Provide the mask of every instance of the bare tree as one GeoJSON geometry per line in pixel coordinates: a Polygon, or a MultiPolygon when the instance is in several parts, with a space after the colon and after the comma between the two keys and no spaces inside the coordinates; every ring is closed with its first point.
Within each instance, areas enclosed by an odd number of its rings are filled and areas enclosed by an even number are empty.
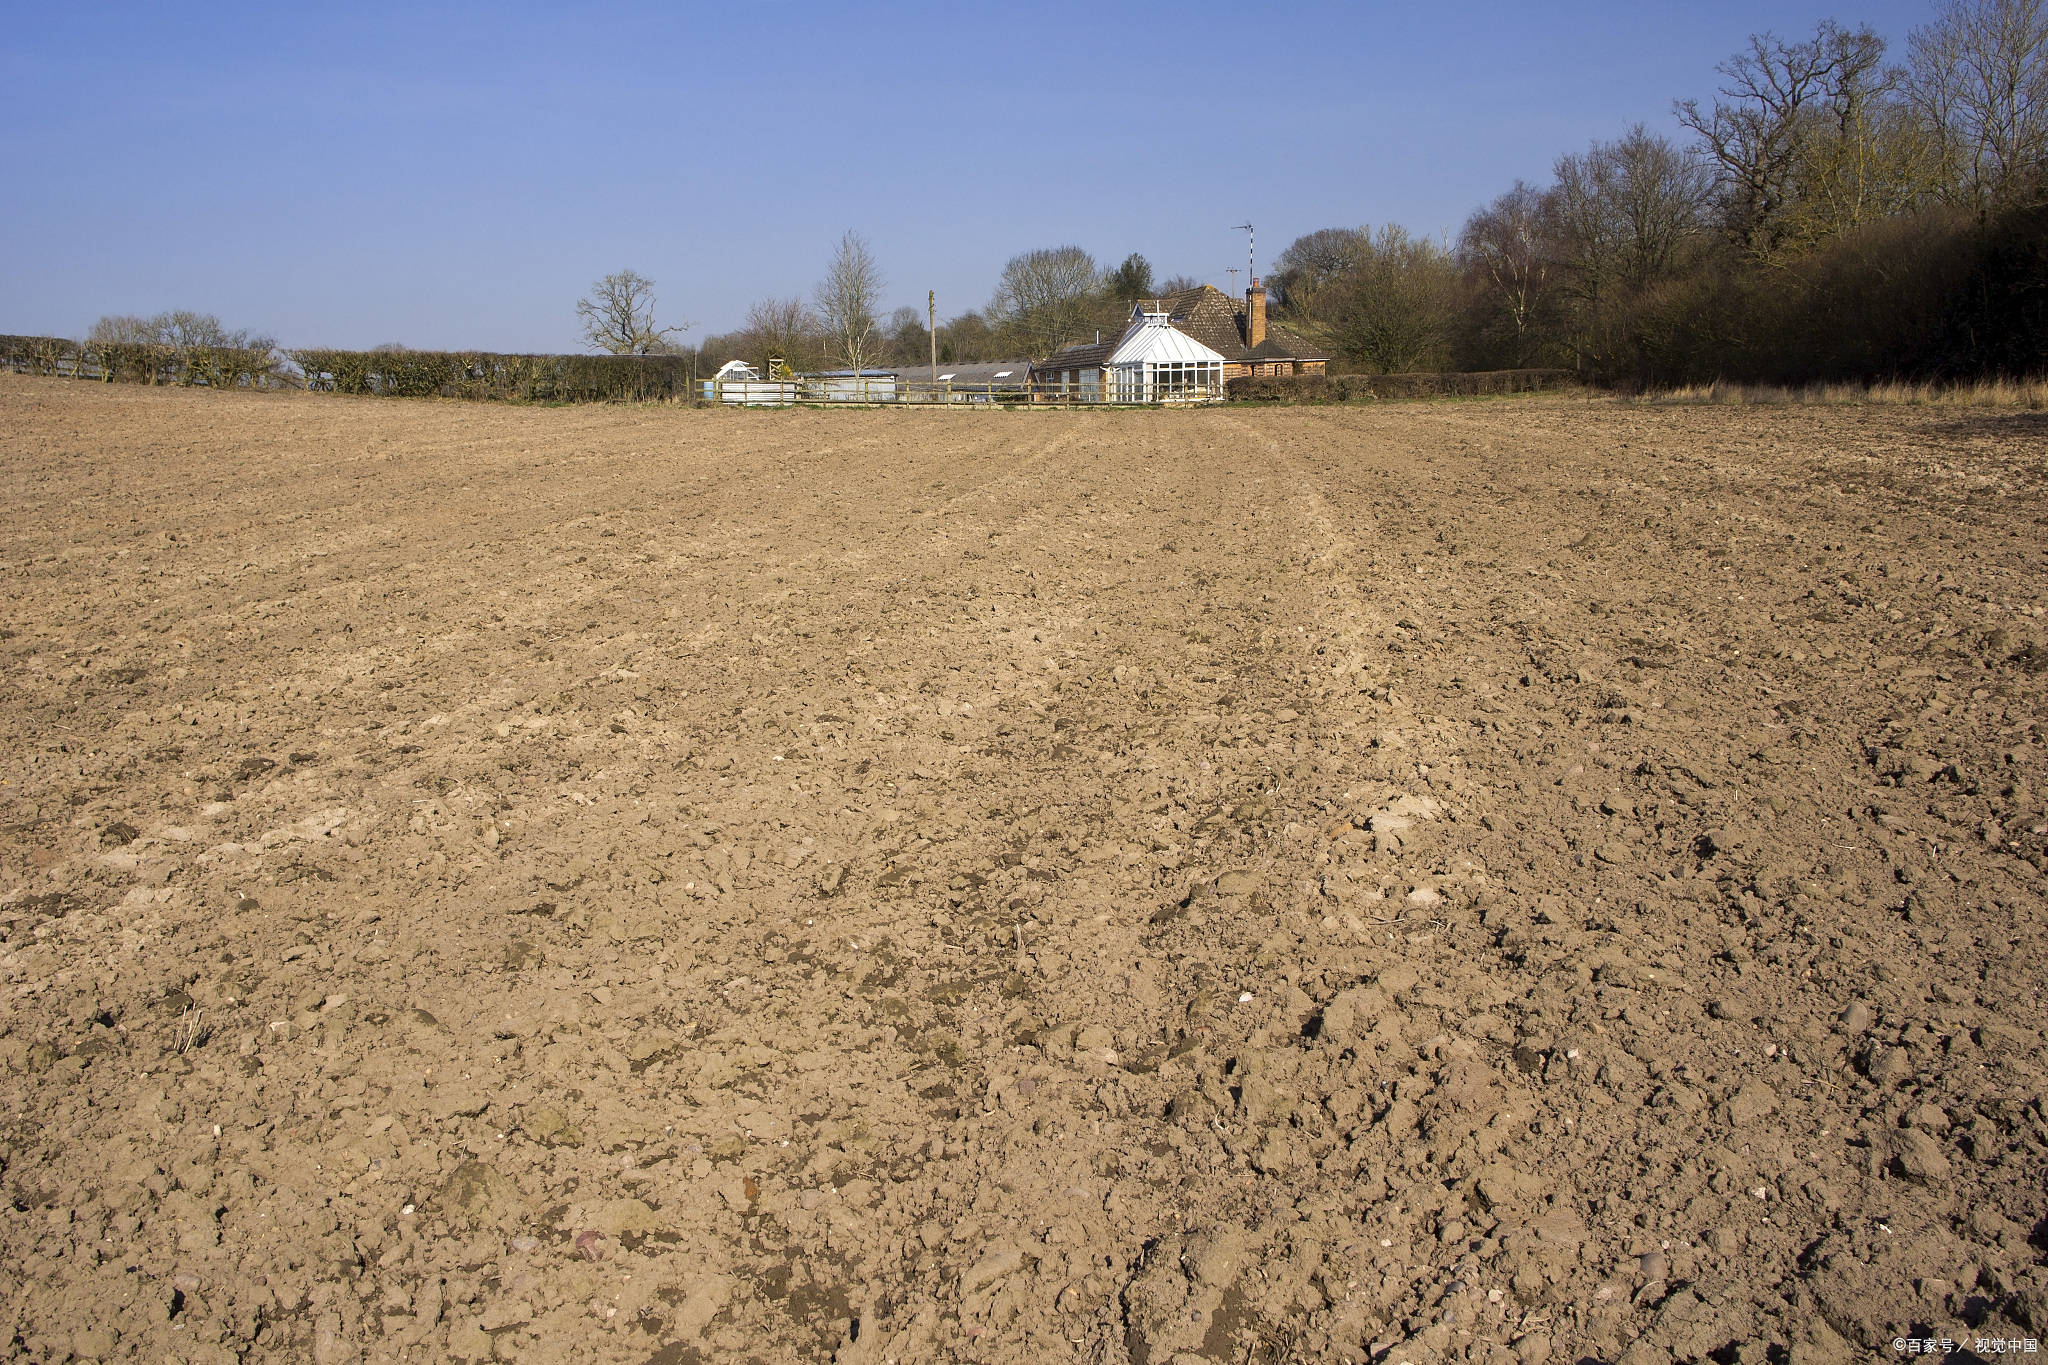
{"type": "Polygon", "coordinates": [[[928,326],[926,312],[904,304],[894,309],[882,325],[886,351],[891,363],[908,364],[920,361],[930,362],[933,349],[932,329],[928,326]]]}
{"type": "Polygon", "coordinates": [[[583,337],[593,348],[617,355],[673,354],[678,346],[668,338],[688,330],[688,323],[665,327],[657,325],[654,312],[654,281],[627,269],[606,276],[592,284],[592,296],[578,301],[576,311],[583,324],[583,337]]]}
{"type": "Polygon", "coordinates": [[[870,368],[881,358],[885,341],[878,315],[884,282],[878,263],[864,240],[855,232],[847,231],[835,251],[826,278],[815,287],[814,296],[827,340],[837,360],[856,372],[870,368]]]}
{"type": "Polygon", "coordinates": [[[1320,321],[1316,307],[1325,290],[1363,262],[1372,252],[1372,235],[1369,229],[1334,228],[1318,230],[1295,239],[1274,262],[1273,282],[1281,303],[1298,318],[1320,321]]]}
{"type": "Polygon", "coordinates": [[[215,315],[185,310],[172,310],[147,319],[132,317],[105,317],[95,324],[92,336],[164,346],[185,350],[196,348],[242,349],[272,349],[275,344],[273,339],[242,329],[229,330],[215,315]]]}
{"type": "Polygon", "coordinates": [[[1455,303],[1457,268],[1446,248],[1431,239],[1413,237],[1402,227],[1390,223],[1364,239],[1365,244],[1351,268],[1329,286],[1325,307],[1331,316],[1336,342],[1348,356],[1382,373],[1407,372],[1438,365],[1447,351],[1455,303]]]}
{"type": "Polygon", "coordinates": [[[1936,133],[1902,93],[1903,73],[1890,67],[1846,88],[1818,118],[1803,148],[1797,197],[1787,218],[1787,243],[1806,249],[1872,222],[1906,213],[1941,196],[1943,188],[1941,145],[1936,133]]]}
{"type": "Polygon", "coordinates": [[[160,339],[156,320],[132,315],[109,315],[102,317],[95,323],[88,336],[88,343],[94,345],[157,345],[160,339]]]}
{"type": "Polygon", "coordinates": [[[982,313],[970,309],[940,325],[938,341],[940,363],[968,363],[1001,358],[997,335],[982,313]]]}
{"type": "Polygon", "coordinates": [[[1638,124],[1614,142],[1595,142],[1586,153],[1561,156],[1554,166],[1555,186],[1546,197],[1551,239],[1576,289],[1587,299],[1598,299],[1622,287],[1638,285],[1672,268],[1684,247],[1701,233],[1711,190],[1711,176],[1681,149],[1638,124]]]}
{"type": "MultiPolygon", "coordinates": [[[[1795,209],[1821,163],[1832,162],[1838,179],[1845,164],[1822,151],[1823,144],[1849,142],[1856,150],[1867,151],[1873,105],[1889,88],[1890,78],[1883,72],[1884,40],[1866,25],[1851,31],[1830,20],[1821,23],[1810,40],[1786,44],[1771,33],[1752,35],[1748,49],[1716,67],[1728,80],[1709,110],[1703,112],[1696,101],[1678,101],[1673,108],[1681,124],[1695,133],[1699,148],[1716,166],[1725,228],[1733,239],[1758,260],[1771,260],[1814,232],[1798,230],[1795,209]]],[[[1851,162],[1846,169],[1860,171],[1862,162],[1851,162]]]]}
{"type": "Polygon", "coordinates": [[[2048,159],[2048,4],[2041,0],[1946,0],[1933,24],[1911,34],[1908,94],[1938,140],[1943,179],[1950,195],[1981,210],[2038,194],[2048,159]]]}
{"type": "Polygon", "coordinates": [[[794,371],[808,368],[822,329],[820,321],[801,298],[771,298],[752,304],[746,317],[745,334],[764,366],[773,358],[780,358],[794,371]]]}
{"type": "Polygon", "coordinates": [[[1543,198],[1544,234],[1555,270],[1564,334],[1560,339],[1586,364],[1599,368],[1608,359],[1602,349],[1607,317],[1637,292],[1680,267],[1705,232],[1713,178],[1703,166],[1667,140],[1638,125],[1617,141],[1594,143],[1586,153],[1562,156],[1555,165],[1555,184],[1543,198]]]}
{"type": "Polygon", "coordinates": [[[1048,355],[1084,334],[1093,325],[1102,280],[1093,258],[1079,246],[1035,250],[1015,256],[1006,264],[988,311],[992,319],[1016,337],[1033,355],[1048,355]]]}
{"type": "Polygon", "coordinates": [[[186,385],[200,381],[218,387],[242,383],[269,383],[276,371],[276,342],[272,337],[242,329],[228,329],[215,315],[175,309],[148,318],[126,315],[102,317],[93,327],[88,342],[102,355],[102,363],[115,368],[145,368],[152,384],[163,374],[186,385]]]}
{"type": "Polygon", "coordinates": [[[1551,277],[1551,264],[1544,235],[1544,193],[1535,187],[1519,179],[1512,189],[1469,217],[1460,238],[1459,255],[1479,284],[1486,303],[1480,329],[1498,343],[1511,368],[1529,364],[1535,351],[1537,314],[1547,295],[1551,277]]]}

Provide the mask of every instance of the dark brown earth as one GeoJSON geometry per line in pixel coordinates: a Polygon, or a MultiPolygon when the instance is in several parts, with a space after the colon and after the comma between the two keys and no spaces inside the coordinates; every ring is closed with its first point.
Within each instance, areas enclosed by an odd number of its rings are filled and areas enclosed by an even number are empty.
{"type": "Polygon", "coordinates": [[[1894,1356],[1892,1338],[2048,1335],[2043,1243],[2044,500],[2048,434],[2038,417],[1939,409],[1652,407],[1578,399],[1149,413],[724,412],[521,408],[174,391],[0,378],[6,762],[0,773],[0,1297],[11,1359],[191,1361],[1364,1361],[1842,1361],[1894,1356]]]}

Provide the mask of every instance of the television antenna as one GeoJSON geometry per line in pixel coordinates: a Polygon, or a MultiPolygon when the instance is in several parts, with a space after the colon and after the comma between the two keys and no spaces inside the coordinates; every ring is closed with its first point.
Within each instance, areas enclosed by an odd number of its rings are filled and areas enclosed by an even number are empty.
{"type": "Polygon", "coordinates": [[[1256,280],[1255,267],[1255,230],[1253,224],[1249,222],[1230,229],[1246,231],[1248,235],[1248,264],[1247,268],[1248,284],[1256,280]]]}

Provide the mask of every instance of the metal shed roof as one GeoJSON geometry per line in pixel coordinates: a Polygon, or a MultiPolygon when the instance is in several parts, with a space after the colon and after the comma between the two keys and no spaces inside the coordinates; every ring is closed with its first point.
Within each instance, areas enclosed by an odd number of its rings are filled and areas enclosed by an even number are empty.
{"type": "MultiPolygon", "coordinates": [[[[1033,367],[1029,360],[1018,359],[988,362],[941,362],[937,368],[939,383],[950,382],[956,386],[1023,385],[1031,378],[1033,367]]],[[[932,373],[929,363],[901,368],[900,372],[907,380],[930,380],[932,373]]]]}

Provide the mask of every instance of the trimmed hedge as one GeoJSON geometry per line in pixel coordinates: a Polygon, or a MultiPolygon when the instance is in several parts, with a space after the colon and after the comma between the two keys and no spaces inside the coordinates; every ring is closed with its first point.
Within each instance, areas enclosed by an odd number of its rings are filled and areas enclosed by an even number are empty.
{"type": "Polygon", "coordinates": [[[64,338],[0,335],[0,367],[24,373],[50,375],[71,373],[79,352],[78,344],[64,338]]]}
{"type": "Polygon", "coordinates": [[[1246,376],[1226,381],[1226,395],[1232,402],[1337,403],[1360,400],[1525,393],[1575,388],[1583,381],[1572,371],[1557,369],[1522,369],[1518,370],[1367,375],[1246,376]]]}
{"type": "Polygon", "coordinates": [[[347,394],[552,402],[639,402],[688,400],[689,394],[688,358],[679,356],[548,355],[418,351],[367,352],[300,348],[286,353],[303,371],[308,389],[347,394]]]}
{"type": "Polygon", "coordinates": [[[686,401],[690,398],[689,359],[681,356],[510,355],[482,352],[296,350],[277,352],[247,348],[84,343],[53,337],[0,336],[0,369],[97,381],[263,388],[304,388],[347,394],[552,402],[621,402],[686,401]]]}
{"type": "Polygon", "coordinates": [[[78,343],[63,338],[0,336],[0,367],[24,373],[113,382],[122,381],[155,384],[201,384],[213,387],[294,387],[297,379],[280,369],[278,354],[263,348],[152,345],[121,343],[78,343]]]}

